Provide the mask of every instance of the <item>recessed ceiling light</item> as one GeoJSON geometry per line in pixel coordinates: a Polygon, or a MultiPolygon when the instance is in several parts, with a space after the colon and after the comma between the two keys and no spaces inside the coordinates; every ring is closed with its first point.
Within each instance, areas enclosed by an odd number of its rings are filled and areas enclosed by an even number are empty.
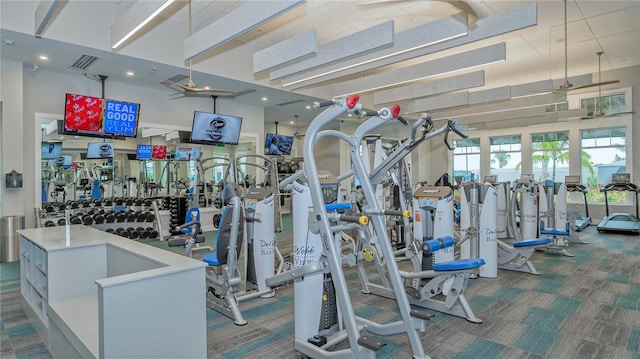
{"type": "Polygon", "coordinates": [[[129,71],[125,74],[128,76],[134,76],[134,72],[133,71],[129,71]]]}
{"type": "Polygon", "coordinates": [[[204,89],[209,90],[210,90],[210,87],[208,86],[204,86],[204,89]]]}
{"type": "Polygon", "coordinates": [[[290,121],[290,124],[294,124],[295,122],[294,121],[290,121]]]}
{"type": "Polygon", "coordinates": [[[305,105],[307,106],[304,108],[309,109],[312,107],[310,105],[305,105]]]}
{"type": "Polygon", "coordinates": [[[268,100],[267,97],[262,97],[262,101],[267,101],[268,100]]]}
{"type": "Polygon", "coordinates": [[[45,55],[41,55],[38,57],[42,60],[48,60],[48,57],[45,55]]]}

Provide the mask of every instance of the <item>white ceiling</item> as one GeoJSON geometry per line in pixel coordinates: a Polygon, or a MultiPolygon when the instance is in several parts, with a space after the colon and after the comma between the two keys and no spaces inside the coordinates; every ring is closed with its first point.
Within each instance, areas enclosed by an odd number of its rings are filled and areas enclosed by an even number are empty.
{"type": "MultiPolygon", "coordinates": [[[[108,75],[110,80],[166,89],[168,96],[173,91],[161,85],[161,81],[177,74],[188,74],[183,43],[188,34],[188,10],[187,1],[178,1],[117,51],[111,51],[110,28],[115,19],[132,6],[136,1],[69,1],[59,10],[41,39],[34,38],[34,12],[39,2],[2,0],[0,4],[1,57],[38,65],[41,69],[84,75],[67,68],[84,53],[101,58],[86,70],[93,75],[108,75]],[[47,54],[49,61],[38,60],[39,54],[47,54]],[[134,71],[136,75],[130,78],[125,75],[125,71],[134,71]],[[4,40],[14,40],[14,46],[8,46],[4,40]]],[[[458,13],[461,9],[445,1],[387,0],[334,1],[310,0],[285,14],[240,36],[226,44],[193,59],[194,80],[198,85],[240,91],[250,88],[258,91],[235,98],[242,103],[266,106],[266,122],[283,121],[298,115],[300,124],[308,123],[317,112],[303,108],[315,99],[332,97],[331,83],[314,86],[292,91],[282,88],[279,81],[269,81],[268,74],[253,74],[252,54],[310,29],[316,29],[319,46],[392,19],[396,33],[458,13]],[[300,101],[283,107],[276,104],[300,101]],[[270,98],[265,105],[262,97],[270,98]]],[[[538,25],[488,39],[332,81],[334,83],[417,63],[421,63],[486,45],[504,41],[507,45],[507,61],[482,67],[485,71],[485,86],[477,90],[564,77],[564,14],[562,0],[537,1],[538,25]]],[[[603,50],[602,71],[640,65],[640,1],[581,1],[569,0],[568,5],[568,75],[572,76],[598,72],[598,52],[603,50]]],[[[238,7],[245,5],[246,1],[214,1],[194,0],[192,4],[193,34],[238,7]]],[[[506,12],[530,3],[526,1],[484,1],[470,0],[466,2],[480,19],[506,12]]],[[[371,94],[364,94],[363,102],[371,101],[371,94]]],[[[604,74],[602,80],[609,80],[604,74]]]]}

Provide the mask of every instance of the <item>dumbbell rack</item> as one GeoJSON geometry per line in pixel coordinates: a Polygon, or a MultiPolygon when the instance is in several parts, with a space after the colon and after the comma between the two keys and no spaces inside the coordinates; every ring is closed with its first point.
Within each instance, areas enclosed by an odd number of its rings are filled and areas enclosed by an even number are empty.
{"type": "Polygon", "coordinates": [[[158,226],[158,219],[150,208],[152,199],[118,198],[113,200],[71,201],[64,203],[45,203],[42,207],[47,209],[39,215],[40,225],[44,227],[56,226],[65,224],[65,210],[69,208],[71,224],[82,224],[132,239],[155,239],[159,237],[158,226]]]}

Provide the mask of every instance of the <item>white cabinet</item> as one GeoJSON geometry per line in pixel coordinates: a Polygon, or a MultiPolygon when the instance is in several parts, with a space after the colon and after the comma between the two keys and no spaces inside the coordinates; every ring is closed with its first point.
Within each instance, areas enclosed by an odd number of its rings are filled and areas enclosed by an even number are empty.
{"type": "Polygon", "coordinates": [[[47,335],[46,330],[48,326],[47,306],[48,302],[48,279],[47,256],[45,251],[27,239],[21,236],[20,239],[20,258],[21,280],[21,293],[28,307],[31,311],[27,311],[27,315],[35,325],[37,332],[45,339],[47,335]]]}

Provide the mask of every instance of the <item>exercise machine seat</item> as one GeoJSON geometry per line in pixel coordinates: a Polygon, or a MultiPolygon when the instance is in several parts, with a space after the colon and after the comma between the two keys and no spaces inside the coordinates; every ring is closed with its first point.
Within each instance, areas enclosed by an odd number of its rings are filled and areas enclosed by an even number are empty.
{"type": "Polygon", "coordinates": [[[544,237],[546,238],[537,238],[525,240],[521,241],[513,242],[513,246],[514,248],[521,247],[525,247],[539,245],[546,244],[552,242],[552,238],[548,237],[544,237]]]}
{"type": "MultiPolygon", "coordinates": [[[[211,266],[220,266],[227,263],[232,225],[233,206],[230,205],[223,208],[221,215],[220,222],[216,235],[216,248],[215,252],[205,254],[202,260],[211,266]]],[[[238,227],[238,236],[236,242],[236,257],[239,258],[243,240],[244,218],[243,210],[240,208],[240,213],[238,227]]]]}
{"type": "Polygon", "coordinates": [[[438,271],[454,271],[470,269],[477,268],[485,264],[485,260],[482,258],[470,258],[468,259],[463,259],[433,264],[433,270],[438,271]]]}
{"type": "Polygon", "coordinates": [[[540,232],[541,234],[557,236],[568,236],[570,235],[569,228],[569,223],[567,222],[565,227],[566,227],[565,231],[563,231],[557,228],[545,228],[545,226],[544,221],[541,221],[540,228],[540,232]]]}
{"type": "MultiPolygon", "coordinates": [[[[195,220],[199,222],[200,222],[200,213],[199,208],[195,207],[191,207],[187,210],[184,223],[189,223],[195,220]],[[196,218],[192,218],[194,217],[194,212],[196,218]]],[[[192,234],[192,226],[187,227],[180,230],[183,234],[187,234],[188,235],[192,234]]]]}

